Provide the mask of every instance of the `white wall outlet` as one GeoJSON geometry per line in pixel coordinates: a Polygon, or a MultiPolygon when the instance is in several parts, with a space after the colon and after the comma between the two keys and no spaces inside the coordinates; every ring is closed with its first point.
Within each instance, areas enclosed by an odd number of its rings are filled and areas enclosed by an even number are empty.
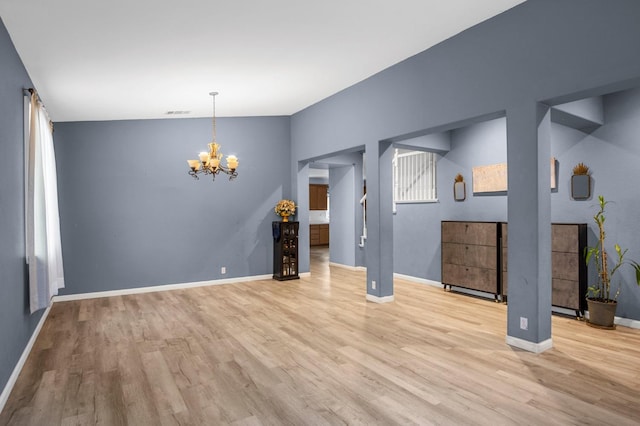
{"type": "Polygon", "coordinates": [[[528,318],[524,317],[520,317],[520,329],[524,330],[528,330],[528,318]]]}
{"type": "Polygon", "coordinates": [[[372,280],[371,284],[371,288],[375,290],[376,288],[376,281],[374,280],[372,280]]]}
{"type": "Polygon", "coordinates": [[[226,274],[226,267],[222,266],[224,267],[221,267],[221,274],[226,274]]]}

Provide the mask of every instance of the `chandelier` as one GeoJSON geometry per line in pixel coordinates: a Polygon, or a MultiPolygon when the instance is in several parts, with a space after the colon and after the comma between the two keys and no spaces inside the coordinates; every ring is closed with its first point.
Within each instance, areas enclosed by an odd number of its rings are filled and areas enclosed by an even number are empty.
{"type": "Polygon", "coordinates": [[[239,176],[236,170],[239,163],[236,155],[228,155],[226,159],[226,166],[220,164],[224,154],[218,152],[220,146],[216,141],[216,126],[215,103],[215,98],[218,92],[209,92],[213,99],[213,115],[212,122],[213,126],[212,137],[212,142],[208,144],[209,152],[199,152],[199,160],[187,160],[190,168],[188,174],[199,180],[199,174],[212,175],[213,181],[220,172],[229,175],[229,181],[239,176]]]}

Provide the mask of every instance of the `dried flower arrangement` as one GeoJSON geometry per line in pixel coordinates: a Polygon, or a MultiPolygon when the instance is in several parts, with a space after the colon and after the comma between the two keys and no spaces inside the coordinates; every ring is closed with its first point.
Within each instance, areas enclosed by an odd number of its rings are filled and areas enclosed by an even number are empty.
{"type": "Polygon", "coordinates": [[[279,201],[275,207],[275,213],[282,217],[286,217],[295,214],[296,207],[295,202],[291,200],[284,199],[279,201]]]}

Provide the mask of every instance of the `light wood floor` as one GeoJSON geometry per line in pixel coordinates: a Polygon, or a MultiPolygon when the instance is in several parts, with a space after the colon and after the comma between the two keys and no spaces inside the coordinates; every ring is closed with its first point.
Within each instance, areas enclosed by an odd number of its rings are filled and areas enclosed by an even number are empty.
{"type": "Polygon", "coordinates": [[[415,424],[639,425],[640,419],[640,331],[621,327],[614,331],[597,330],[571,318],[553,317],[553,349],[537,356],[505,345],[506,305],[396,280],[396,302],[382,305],[365,302],[364,273],[327,266],[327,250],[313,249],[312,278],[282,282],[270,280],[55,304],[0,418],[0,424],[25,425],[127,424],[132,425],[200,425],[415,424]]]}

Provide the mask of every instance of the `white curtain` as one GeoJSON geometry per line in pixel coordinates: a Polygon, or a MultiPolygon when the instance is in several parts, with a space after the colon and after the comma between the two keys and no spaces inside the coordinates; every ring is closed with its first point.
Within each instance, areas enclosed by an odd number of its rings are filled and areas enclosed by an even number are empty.
{"type": "Polygon", "coordinates": [[[58,289],[64,287],[64,278],[59,219],[56,166],[51,125],[47,114],[36,93],[31,93],[28,157],[27,198],[27,261],[29,265],[29,278],[30,308],[32,313],[50,305],[52,296],[58,294],[58,289]]]}

